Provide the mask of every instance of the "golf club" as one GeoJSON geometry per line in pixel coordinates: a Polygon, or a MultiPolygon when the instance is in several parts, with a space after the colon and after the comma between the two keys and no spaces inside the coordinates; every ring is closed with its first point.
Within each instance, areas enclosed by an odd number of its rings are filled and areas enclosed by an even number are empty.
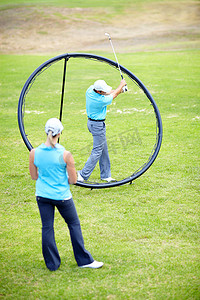
{"type": "MultiPolygon", "coordinates": [[[[121,71],[119,63],[114,49],[111,38],[109,33],[105,33],[105,34],[109,39],[113,52],[117,63],[118,64],[118,68],[120,72],[121,77],[123,80],[123,75],[121,71]]],[[[128,89],[127,90],[127,86],[128,85],[124,86],[122,90],[124,91],[122,92],[126,92],[128,89]]]]}

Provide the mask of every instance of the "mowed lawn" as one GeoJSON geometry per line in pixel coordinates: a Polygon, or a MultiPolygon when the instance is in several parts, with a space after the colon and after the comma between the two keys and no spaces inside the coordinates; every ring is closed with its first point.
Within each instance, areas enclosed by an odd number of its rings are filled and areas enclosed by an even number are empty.
{"type": "MultiPolygon", "coordinates": [[[[164,131],[162,147],[158,157],[149,170],[131,184],[109,189],[91,190],[75,186],[71,187],[74,199],[81,222],[86,247],[96,259],[104,262],[103,268],[98,270],[78,269],[74,259],[67,227],[57,212],[55,219],[55,228],[56,238],[62,261],[59,271],[51,272],[46,269],[41,252],[41,224],[34,194],[34,182],[30,179],[28,171],[28,152],[20,136],[17,121],[17,108],[19,95],[28,76],[42,63],[51,57],[38,56],[0,55],[1,65],[0,135],[1,187],[1,288],[0,292],[2,299],[182,299],[199,299],[199,253],[199,129],[200,115],[199,102],[200,98],[199,61],[200,54],[198,50],[184,51],[136,53],[132,54],[119,54],[119,60],[144,83],[153,96],[159,108],[162,118],[164,131]]],[[[148,125],[148,118],[144,111],[137,115],[131,109],[138,105],[134,84],[127,79],[130,91],[125,95],[120,95],[115,105],[112,105],[107,115],[108,135],[112,136],[121,132],[127,131],[127,122],[129,127],[138,128],[142,143],[136,146],[137,154],[131,143],[127,143],[127,147],[114,152],[109,148],[113,161],[112,170],[117,177],[117,170],[122,171],[122,176],[131,173],[134,165],[135,157],[145,150],[145,129],[150,135],[155,136],[155,128],[148,125]],[[123,150],[125,156],[130,158],[130,164],[123,160],[123,150]],[[135,116],[140,117],[135,125],[135,116]],[[122,113],[129,110],[129,114],[122,113]]],[[[75,96],[81,103],[81,107],[74,105],[65,105],[66,112],[63,118],[65,129],[61,140],[64,146],[73,153],[78,168],[82,167],[88,155],[83,158],[81,141],[87,139],[87,143],[91,143],[91,138],[87,131],[84,110],[84,101],[85,86],[77,90],[74,85],[68,98],[75,96]]],[[[54,84],[54,77],[45,87],[36,82],[30,91],[32,97],[29,101],[40,101],[46,108],[43,114],[34,113],[35,107],[29,115],[27,127],[32,130],[34,146],[42,142],[45,137],[39,125],[37,134],[37,117],[41,124],[49,117],[58,116],[59,108],[55,111],[52,94],[47,95],[37,92],[40,88],[48,91],[54,84]]],[[[81,78],[88,83],[96,79],[82,71],[81,78]]],[[[78,64],[72,71],[70,80],[79,75],[78,64]]],[[[117,77],[110,79],[116,85],[118,81],[117,77]]],[[[100,54],[112,59],[111,54],[100,54]]],[[[145,106],[147,102],[140,102],[145,106]]]]}

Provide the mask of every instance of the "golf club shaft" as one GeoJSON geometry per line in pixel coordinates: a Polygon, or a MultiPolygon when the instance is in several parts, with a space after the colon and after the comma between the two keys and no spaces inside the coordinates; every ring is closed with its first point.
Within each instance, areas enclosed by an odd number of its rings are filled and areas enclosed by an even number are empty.
{"type": "MultiPolygon", "coordinates": [[[[123,77],[119,63],[114,49],[110,35],[107,33],[104,34],[107,36],[108,36],[112,49],[117,63],[119,71],[120,71],[121,79],[123,79],[123,77]]],[[[122,89],[123,92],[125,92],[129,89],[127,89],[127,85],[125,85],[122,89]]]]}
{"type": "Polygon", "coordinates": [[[114,49],[110,35],[108,36],[109,38],[109,40],[114,54],[116,61],[118,65],[118,68],[120,72],[121,77],[123,80],[123,77],[120,67],[116,54],[114,49]]]}

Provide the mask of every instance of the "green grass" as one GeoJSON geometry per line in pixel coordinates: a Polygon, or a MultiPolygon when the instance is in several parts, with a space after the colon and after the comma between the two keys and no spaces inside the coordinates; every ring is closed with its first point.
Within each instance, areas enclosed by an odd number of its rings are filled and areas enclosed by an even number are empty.
{"type": "MultiPolygon", "coordinates": [[[[85,1],[81,0],[27,0],[0,0],[0,9],[4,9],[12,7],[29,6],[61,6],[72,8],[78,8],[76,7],[83,8],[104,8],[104,9],[113,11],[116,13],[122,13],[128,8],[135,6],[140,7],[141,7],[141,9],[143,4],[152,3],[169,2],[173,2],[175,0],[166,0],[162,1],[158,0],[126,0],[126,4],[122,1],[114,0],[89,0],[85,1]]],[[[184,2],[184,0],[179,0],[176,2],[184,2]]]]}
{"type": "MultiPolygon", "coordinates": [[[[38,56],[0,55],[1,68],[0,77],[1,85],[0,116],[1,208],[1,288],[0,292],[2,299],[182,299],[200,299],[199,284],[199,181],[200,172],[199,161],[199,130],[200,114],[199,101],[200,97],[199,50],[183,51],[124,54],[118,54],[119,61],[141,79],[153,96],[161,113],[164,130],[163,143],[158,157],[150,169],[132,184],[105,190],[91,190],[73,186],[71,188],[81,222],[86,247],[97,260],[102,260],[105,264],[101,270],[85,270],[77,268],[73,255],[67,228],[60,216],[56,212],[55,225],[56,238],[62,261],[60,269],[51,273],[45,267],[41,251],[41,224],[34,194],[34,183],[30,178],[28,171],[28,152],[20,136],[17,123],[17,107],[19,95],[28,76],[42,63],[51,57],[38,56]]],[[[113,176],[123,176],[131,173],[136,163],[142,161],[149,151],[148,144],[153,142],[155,132],[153,115],[143,94],[127,79],[130,91],[125,95],[120,95],[115,104],[111,106],[107,118],[108,139],[113,143],[110,149],[113,176]],[[138,130],[142,143],[134,143],[128,140],[125,148],[117,141],[116,136],[130,128],[138,130]],[[147,109],[142,114],[130,108],[143,108],[147,109]],[[130,110],[129,114],[121,114],[116,111],[130,110]]],[[[119,74],[111,68],[91,62],[86,66],[80,60],[80,65],[74,61],[69,61],[68,70],[68,80],[63,121],[65,127],[61,142],[73,153],[78,169],[83,165],[87,156],[87,152],[82,156],[80,150],[91,144],[91,137],[87,131],[84,110],[84,97],[85,89],[99,73],[115,87],[119,79],[119,74]],[[80,83],[79,89],[75,88],[80,83]]],[[[27,96],[27,109],[45,112],[39,115],[32,113],[27,116],[26,128],[35,147],[46,138],[41,128],[49,116],[58,116],[60,98],[62,65],[58,64],[50,68],[37,79],[27,96]]],[[[98,169],[93,173],[95,178],[99,176],[98,169]]],[[[111,54],[101,54],[112,59],[111,54]]],[[[132,135],[127,134],[127,139],[132,135]]]]}

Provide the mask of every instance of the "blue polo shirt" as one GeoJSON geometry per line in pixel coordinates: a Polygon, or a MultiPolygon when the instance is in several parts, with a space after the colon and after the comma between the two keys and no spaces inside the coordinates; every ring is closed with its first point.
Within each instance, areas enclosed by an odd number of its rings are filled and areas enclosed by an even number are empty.
{"type": "Polygon", "coordinates": [[[93,90],[94,88],[93,84],[92,86],[89,87],[86,92],[86,110],[88,118],[90,118],[96,120],[101,120],[105,119],[106,116],[107,106],[108,105],[112,103],[113,97],[112,95],[101,95],[97,93],[93,90]]]}

